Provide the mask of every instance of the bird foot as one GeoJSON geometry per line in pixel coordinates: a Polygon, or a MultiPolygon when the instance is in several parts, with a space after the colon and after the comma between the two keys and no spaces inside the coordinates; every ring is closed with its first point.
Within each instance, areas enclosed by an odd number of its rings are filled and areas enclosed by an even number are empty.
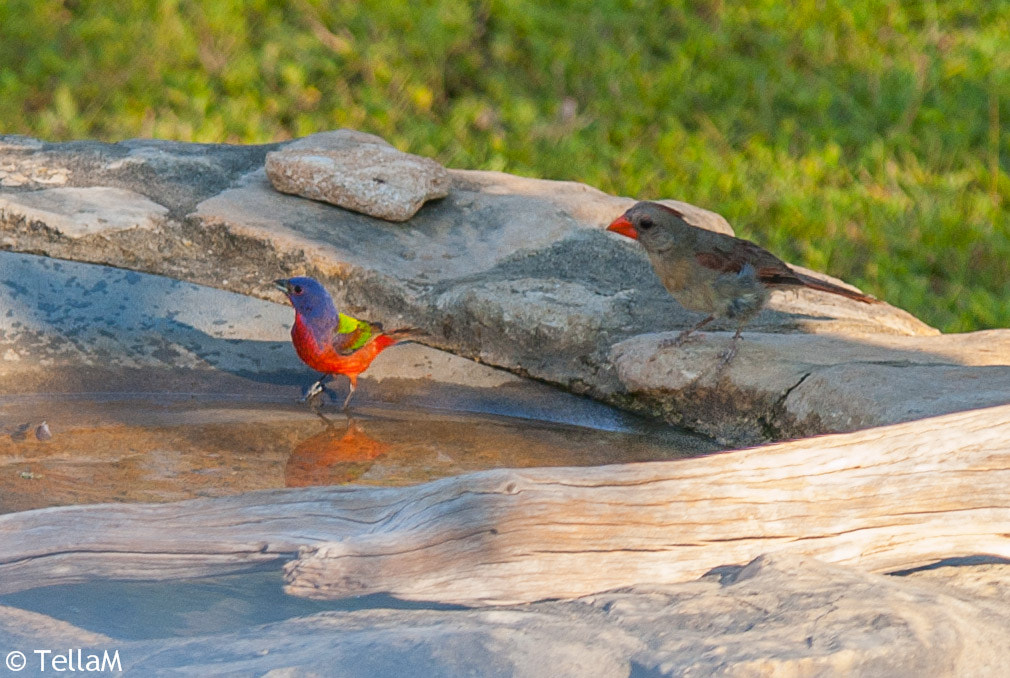
{"type": "Polygon", "coordinates": [[[703,335],[689,331],[684,331],[672,338],[667,338],[660,341],[658,345],[659,350],[665,349],[673,347],[679,347],[692,342],[698,341],[703,338],[703,335]]]}
{"type": "Polygon", "coordinates": [[[314,413],[321,416],[320,411],[323,405],[322,398],[324,391],[319,390],[299,399],[299,403],[307,404],[314,413]]]}
{"type": "Polygon", "coordinates": [[[297,401],[300,403],[306,403],[314,410],[318,411],[322,405],[323,396],[328,395],[333,402],[337,402],[337,395],[335,391],[325,385],[324,380],[320,380],[303,390],[303,396],[297,401]]]}
{"type": "Polygon", "coordinates": [[[737,354],[738,350],[738,341],[735,337],[730,346],[719,356],[719,362],[717,371],[720,372],[727,367],[737,354]]]}
{"type": "Polygon", "coordinates": [[[310,403],[316,400],[328,390],[322,380],[320,380],[315,382],[305,389],[303,391],[302,396],[299,401],[303,403],[310,403]]]}

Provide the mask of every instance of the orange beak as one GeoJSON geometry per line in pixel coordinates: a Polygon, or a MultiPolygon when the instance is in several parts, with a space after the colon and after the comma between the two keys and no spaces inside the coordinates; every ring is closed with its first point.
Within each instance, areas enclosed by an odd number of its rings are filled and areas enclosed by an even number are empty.
{"type": "Polygon", "coordinates": [[[623,215],[616,219],[608,226],[607,230],[620,234],[629,238],[637,240],[638,238],[638,234],[633,224],[627,219],[625,215],[623,215]]]}

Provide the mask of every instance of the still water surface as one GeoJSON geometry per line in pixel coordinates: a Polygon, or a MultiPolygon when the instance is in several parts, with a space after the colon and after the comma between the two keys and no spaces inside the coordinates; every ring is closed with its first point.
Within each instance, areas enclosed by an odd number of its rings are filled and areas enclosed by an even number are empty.
{"type": "MultiPolygon", "coordinates": [[[[673,459],[717,450],[713,442],[666,426],[654,424],[591,402],[568,408],[568,415],[546,414],[552,421],[508,414],[414,409],[388,405],[355,409],[352,419],[330,409],[322,419],[303,405],[285,402],[154,394],[89,395],[6,398],[0,403],[0,513],[64,505],[105,502],[159,502],[234,494],[250,490],[336,484],[401,485],[497,467],[578,466],[673,459]],[[52,437],[35,435],[44,418],[52,437]]],[[[446,606],[410,603],[379,595],[326,602],[297,599],[283,593],[280,567],[275,563],[263,570],[212,578],[159,582],[98,581],[28,590],[0,597],[0,604],[37,612],[116,639],[140,640],[227,632],[328,610],[441,608],[446,606]]]]}
{"type": "Polygon", "coordinates": [[[163,395],[146,399],[135,394],[126,400],[115,397],[9,401],[0,404],[0,513],[71,504],[110,502],[159,502],[233,494],[250,490],[337,484],[406,485],[473,471],[502,467],[581,466],[672,459],[716,450],[716,446],[704,438],[621,414],[606,414],[605,429],[494,414],[379,407],[354,410],[351,419],[334,410],[325,410],[328,421],[312,413],[307,406],[289,403],[172,398],[163,395]],[[34,433],[44,417],[52,437],[41,441],[34,433]]]}

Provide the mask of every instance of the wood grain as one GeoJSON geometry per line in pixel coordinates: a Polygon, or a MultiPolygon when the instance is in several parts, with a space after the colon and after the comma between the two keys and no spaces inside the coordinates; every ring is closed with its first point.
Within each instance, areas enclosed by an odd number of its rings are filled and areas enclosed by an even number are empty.
{"type": "Polygon", "coordinates": [[[975,554],[1010,556],[1010,407],[999,407],[848,434],[823,437],[675,462],[574,469],[549,469],[481,474],[431,486],[379,529],[336,543],[303,549],[298,560],[288,564],[289,593],[321,598],[386,591],[402,597],[476,605],[524,602],[547,598],[568,598],[640,583],[678,582],[696,578],[715,566],[744,563],[763,553],[790,552],[876,571],[891,571],[930,563],[948,557],[975,554]]]}
{"type": "Polygon", "coordinates": [[[685,460],[598,467],[487,471],[405,488],[308,488],[157,505],[112,505],[47,509],[0,517],[0,593],[94,578],[151,579],[205,576],[262,565],[275,566],[301,548],[300,556],[287,565],[288,592],[323,599],[385,591],[404,598],[478,605],[573,597],[629,585],[688,581],[720,565],[743,564],[763,553],[788,552],[880,572],[908,568],[950,557],[978,554],[1010,556],[1010,405],[852,433],[815,438],[685,460]]]}

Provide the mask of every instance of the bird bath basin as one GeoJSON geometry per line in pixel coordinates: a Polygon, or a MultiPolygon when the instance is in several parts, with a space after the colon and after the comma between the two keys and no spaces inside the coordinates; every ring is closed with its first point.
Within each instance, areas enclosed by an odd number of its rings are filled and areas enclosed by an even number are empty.
{"type": "MultiPolygon", "coordinates": [[[[649,422],[594,401],[426,346],[407,344],[386,349],[363,376],[349,417],[331,405],[324,408],[325,420],[296,399],[301,389],[319,376],[299,362],[288,337],[293,315],[289,306],[162,278],[99,266],[0,252],[0,514],[79,504],[165,502],[290,487],[346,485],[407,485],[484,469],[592,465],[669,459],[718,450],[711,440],[649,422]]],[[[281,591],[280,563],[291,549],[261,571],[183,581],[164,580],[154,568],[149,581],[109,581],[109,577],[57,586],[38,586],[0,597],[0,640],[5,618],[31,611],[124,641],[185,636],[238,629],[327,610],[400,607],[408,604],[377,595],[324,604],[294,599],[281,591]]],[[[155,538],[160,525],[154,521],[141,527],[155,538]]],[[[342,397],[347,383],[338,379],[332,386],[342,397]]]]}
{"type": "MultiPolygon", "coordinates": [[[[488,468],[602,464],[665,459],[717,449],[709,440],[653,424],[599,403],[420,344],[403,344],[386,349],[363,374],[351,421],[331,405],[326,422],[295,401],[301,389],[319,376],[298,360],[290,341],[292,307],[153,275],[0,251],[0,507],[4,513],[59,505],[106,502],[161,502],[271,488],[351,483],[401,485],[488,468]],[[52,436],[41,440],[34,433],[44,419],[52,436]]],[[[331,384],[341,399],[348,385],[342,377],[331,384]]]]}
{"type": "MultiPolygon", "coordinates": [[[[327,421],[292,401],[182,394],[92,393],[3,398],[0,407],[0,514],[63,505],[111,502],[164,502],[274,488],[348,484],[404,485],[467,472],[500,467],[567,466],[662,460],[711,451],[716,446],[703,438],[646,422],[588,401],[563,395],[555,402],[569,407],[553,411],[579,423],[539,420],[497,413],[412,408],[367,400],[348,417],[333,408],[324,411],[327,421]],[[51,438],[40,440],[34,433],[44,416],[51,438]]],[[[451,609],[443,605],[412,603],[379,594],[325,602],[306,600],[283,593],[281,568],[275,563],[266,570],[183,581],[98,581],[36,588],[0,596],[0,605],[28,611],[124,642],[174,638],[194,638],[213,633],[229,633],[326,611],[451,609]]]]}
{"type": "Polygon", "coordinates": [[[0,424],[6,427],[0,442],[0,513],[62,505],[109,502],[157,502],[233,494],[250,490],[339,484],[404,485],[488,468],[592,465],[669,459],[714,450],[714,445],[702,438],[646,422],[585,402],[596,418],[577,425],[480,412],[433,410],[376,405],[353,410],[351,416],[324,408],[326,420],[299,403],[155,394],[104,394],[24,397],[0,400],[0,424]],[[44,417],[52,438],[39,440],[35,432],[44,417]]]}

